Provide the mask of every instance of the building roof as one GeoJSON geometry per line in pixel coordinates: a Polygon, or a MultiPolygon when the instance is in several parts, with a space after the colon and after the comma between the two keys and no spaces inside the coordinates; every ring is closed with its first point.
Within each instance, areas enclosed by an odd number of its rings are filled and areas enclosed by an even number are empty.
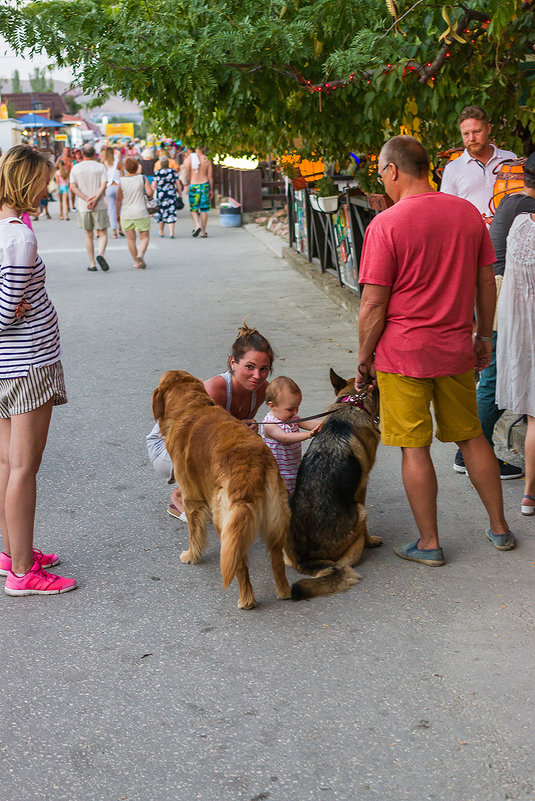
{"type": "Polygon", "coordinates": [[[35,111],[41,116],[55,120],[59,120],[63,114],[68,114],[70,111],[62,96],[54,92],[2,93],[1,92],[2,102],[10,104],[18,116],[35,111]]]}

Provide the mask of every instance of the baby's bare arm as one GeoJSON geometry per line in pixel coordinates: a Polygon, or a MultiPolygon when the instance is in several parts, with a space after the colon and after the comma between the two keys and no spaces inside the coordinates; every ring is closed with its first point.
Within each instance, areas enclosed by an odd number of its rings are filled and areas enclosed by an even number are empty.
{"type": "Polygon", "coordinates": [[[313,431],[287,432],[281,429],[278,425],[272,424],[264,424],[263,428],[265,436],[282,443],[290,443],[303,441],[313,436],[313,431]]]}

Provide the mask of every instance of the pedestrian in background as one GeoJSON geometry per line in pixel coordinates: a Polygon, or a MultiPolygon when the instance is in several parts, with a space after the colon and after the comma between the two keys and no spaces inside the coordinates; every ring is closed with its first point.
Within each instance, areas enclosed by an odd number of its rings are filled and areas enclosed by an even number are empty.
{"type": "Polygon", "coordinates": [[[98,245],[98,253],[96,260],[103,271],[109,271],[109,266],[104,256],[107,245],[109,222],[105,193],[107,182],[106,170],[103,165],[96,160],[96,152],[92,144],[86,144],[83,148],[81,162],[74,165],[70,175],[70,185],[72,190],[77,197],[78,221],[79,227],[85,229],[85,243],[90,263],[88,271],[97,271],[94,252],[94,231],[96,230],[98,245]]]}
{"type": "Polygon", "coordinates": [[[120,219],[122,229],[126,234],[128,247],[134,261],[133,268],[138,269],[147,267],[144,257],[149,243],[151,222],[145,199],[145,195],[152,197],[153,191],[147,178],[139,173],[139,164],[136,158],[128,156],[124,163],[126,174],[120,178],[117,196],[117,214],[120,219]],[[140,241],[138,250],[136,240],[136,232],[139,232],[140,241]]]}
{"type": "MultiPolygon", "coordinates": [[[[475,105],[464,107],[458,118],[458,123],[465,149],[457,159],[448,163],[444,170],[440,191],[463,198],[471,202],[487,220],[490,214],[490,202],[494,192],[495,176],[494,169],[504,160],[517,158],[512,151],[499,149],[490,142],[491,124],[484,109],[475,105]]],[[[494,425],[496,421],[494,412],[488,401],[490,389],[486,387],[486,379],[491,377],[495,362],[494,358],[489,371],[479,384],[477,391],[478,412],[484,433],[490,445],[494,450],[493,435],[494,425]]],[[[501,480],[520,478],[524,473],[523,469],[498,459],[501,480]]],[[[456,472],[466,474],[467,470],[460,449],[455,456],[453,468],[456,472]]],[[[496,352],[496,341],[492,350],[496,352]]]]}
{"type": "Polygon", "coordinates": [[[141,174],[148,179],[148,180],[151,185],[154,178],[154,171],[156,162],[156,158],[154,156],[154,149],[147,147],[143,149],[141,156],[141,174]]]}
{"type": "MultiPolygon", "coordinates": [[[[499,204],[489,229],[490,235],[496,254],[494,269],[498,294],[501,288],[507,262],[508,237],[512,224],[518,215],[530,212],[535,214],[535,154],[531,154],[524,166],[524,186],[523,191],[504,196],[499,204]]],[[[478,412],[482,425],[483,432],[492,446],[494,427],[503,414],[506,407],[499,407],[496,402],[497,368],[497,352],[499,345],[499,336],[497,318],[495,318],[492,359],[490,365],[481,372],[477,390],[478,412]]],[[[514,351],[509,355],[513,362],[518,353],[514,351]]],[[[522,475],[524,470],[514,467],[518,475],[522,475]]],[[[502,463],[509,469],[515,466],[502,463]]],[[[535,486],[528,493],[534,494],[535,486]]],[[[501,464],[502,480],[504,477],[501,464]]],[[[514,473],[511,477],[517,477],[514,473]]]]}
{"type": "Polygon", "coordinates": [[[364,286],[359,317],[359,374],[355,384],[360,391],[376,373],[380,394],[381,436],[385,444],[402,448],[402,479],[419,534],[417,541],[394,547],[399,557],[429,566],[444,565],[444,555],[438,539],[437,510],[437,479],[430,453],[434,422],[429,408],[433,405],[438,440],[458,443],[473,483],[489,516],[488,538],[499,551],[512,550],[516,543],[505,519],[498,463],[482,431],[477,414],[474,367],[480,370],[489,365],[492,351],[492,328],[496,297],[493,267],[495,255],[487,228],[478,210],[468,201],[433,191],[429,183],[429,157],[423,145],[411,136],[396,136],[384,145],[378,157],[378,176],[395,205],[375,217],[366,230],[359,279],[364,286]],[[476,330],[472,337],[474,305],[476,309],[476,330]]]}
{"type": "Polygon", "coordinates": [[[159,151],[158,159],[154,166],[154,171],[155,173],[162,168],[162,158],[165,157],[168,159],[168,166],[169,168],[178,172],[179,166],[178,164],[166,149],[162,147],[159,151]]]}
{"type": "Polygon", "coordinates": [[[72,167],[72,159],[68,159],[60,156],[56,163],[57,168],[56,173],[56,182],[58,194],[59,207],[59,220],[69,220],[69,183],[70,171],[72,167]]]}
{"type": "Polygon", "coordinates": [[[18,218],[23,214],[34,212],[41,198],[47,194],[51,168],[47,158],[24,144],[9,149],[0,161],[0,510],[0,524],[5,548],[0,555],[0,575],[6,575],[5,591],[8,595],[57,594],[74,589],[77,581],[50,574],[44,569],[60,563],[57,554],[44,554],[33,546],[36,499],[36,477],[46,443],[53,405],[66,404],[57,314],[45,290],[46,268],[38,253],[35,234],[18,218]]]}
{"type": "Polygon", "coordinates": [[[535,511],[535,214],[525,213],[516,216],[510,228],[505,259],[505,269],[498,304],[498,330],[496,402],[499,409],[508,409],[519,415],[527,415],[528,421],[525,442],[525,491],[521,505],[521,514],[532,515],[535,511]]]}
{"type": "Polygon", "coordinates": [[[175,224],[177,219],[177,205],[179,200],[180,194],[183,190],[183,186],[179,180],[177,172],[174,168],[171,168],[169,160],[165,155],[160,158],[161,167],[155,173],[152,188],[157,193],[158,203],[158,210],[153,217],[159,226],[159,236],[164,237],[164,225],[168,224],[169,238],[174,239],[175,224]]]}
{"type": "Polygon", "coordinates": [[[117,239],[120,229],[116,209],[116,201],[119,181],[124,171],[121,160],[116,156],[118,155],[112,147],[106,147],[104,155],[103,165],[106,171],[107,180],[106,193],[105,191],[108,214],[112,231],[112,238],[117,239]]]}
{"type": "Polygon", "coordinates": [[[206,156],[198,145],[188,157],[184,165],[185,173],[185,182],[189,187],[188,192],[189,208],[194,224],[192,236],[197,238],[201,233],[201,238],[206,238],[207,214],[211,207],[211,200],[213,196],[213,170],[212,163],[206,156]]]}

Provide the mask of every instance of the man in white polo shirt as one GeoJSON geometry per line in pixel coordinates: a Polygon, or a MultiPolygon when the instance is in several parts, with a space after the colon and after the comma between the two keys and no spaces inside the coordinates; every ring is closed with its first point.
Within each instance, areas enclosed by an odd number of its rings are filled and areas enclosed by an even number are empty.
{"type": "Polygon", "coordinates": [[[88,271],[97,271],[94,252],[94,237],[93,230],[97,233],[99,254],[96,259],[103,271],[109,271],[109,266],[103,255],[107,246],[109,222],[105,192],[107,184],[107,174],[103,165],[96,160],[96,152],[94,146],[89,143],[82,147],[83,160],[72,167],[70,175],[70,185],[73,192],[79,199],[77,203],[79,227],[85,229],[86,241],[86,248],[90,263],[88,271]]]}
{"type": "Polygon", "coordinates": [[[464,108],[457,119],[465,148],[461,156],[447,164],[444,170],[440,191],[467,199],[477,207],[481,214],[487,216],[491,214],[489,204],[494,192],[495,175],[493,171],[504,160],[517,158],[513,152],[499,149],[490,142],[491,125],[484,110],[480,106],[472,105],[464,108]]]}
{"type": "MultiPolygon", "coordinates": [[[[490,202],[493,195],[496,176],[494,170],[503,161],[517,158],[513,152],[499,149],[490,142],[491,125],[484,110],[480,106],[472,105],[464,108],[457,119],[465,148],[461,156],[446,165],[440,189],[441,192],[458,196],[470,201],[485,216],[491,216],[490,202]]],[[[488,431],[494,428],[491,409],[485,397],[485,373],[483,373],[477,391],[478,411],[485,435],[493,448],[492,433],[489,438],[488,431]]],[[[522,469],[498,459],[501,480],[520,478],[525,473],[522,469]]],[[[461,473],[467,472],[461,452],[458,449],[453,466],[455,471],[461,473]]],[[[496,334],[492,348],[496,347],[496,334]]]]}

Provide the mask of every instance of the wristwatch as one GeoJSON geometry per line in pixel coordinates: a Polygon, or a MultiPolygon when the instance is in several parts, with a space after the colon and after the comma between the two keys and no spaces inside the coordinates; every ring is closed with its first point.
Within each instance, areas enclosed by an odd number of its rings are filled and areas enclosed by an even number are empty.
{"type": "Polygon", "coordinates": [[[485,337],[476,332],[474,332],[473,336],[483,342],[491,342],[493,341],[493,337],[485,337]]]}

